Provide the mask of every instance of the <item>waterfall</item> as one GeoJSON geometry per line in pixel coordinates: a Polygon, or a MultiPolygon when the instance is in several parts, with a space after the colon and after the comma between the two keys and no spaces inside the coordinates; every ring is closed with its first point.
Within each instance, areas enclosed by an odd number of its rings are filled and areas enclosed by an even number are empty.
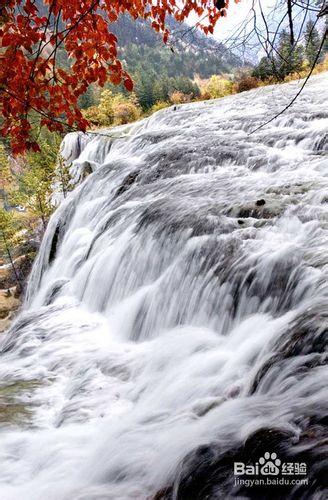
{"type": "Polygon", "coordinates": [[[69,134],[61,150],[71,164],[76,186],[52,216],[30,278],[25,306],[9,331],[0,338],[0,499],[5,500],[116,500],[256,498],[324,498],[324,459],[328,400],[325,348],[328,329],[328,75],[314,76],[291,108],[263,129],[250,132],[288,104],[300,86],[296,82],[257,89],[218,100],[187,104],[165,109],[140,122],[94,135],[69,134]],[[308,482],[265,490],[235,483],[234,462],[254,463],[266,452],[278,454],[280,461],[306,463],[308,482]]]}

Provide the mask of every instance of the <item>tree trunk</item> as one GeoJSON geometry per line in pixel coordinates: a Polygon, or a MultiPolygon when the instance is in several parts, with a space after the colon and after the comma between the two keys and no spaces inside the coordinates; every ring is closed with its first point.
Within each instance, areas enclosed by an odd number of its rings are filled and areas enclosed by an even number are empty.
{"type": "Polygon", "coordinates": [[[43,228],[44,233],[46,229],[46,221],[43,209],[42,201],[39,193],[37,193],[37,195],[40,211],[40,215],[42,222],[43,228]]]}
{"type": "Polygon", "coordinates": [[[287,0],[287,7],[289,23],[290,35],[290,42],[292,47],[294,47],[295,40],[294,33],[293,21],[292,14],[292,0],[287,0]]]}

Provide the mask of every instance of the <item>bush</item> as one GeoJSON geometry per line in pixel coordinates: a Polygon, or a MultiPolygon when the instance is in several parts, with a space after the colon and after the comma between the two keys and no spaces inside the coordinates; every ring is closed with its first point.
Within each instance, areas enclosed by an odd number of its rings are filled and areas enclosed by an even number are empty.
{"type": "Polygon", "coordinates": [[[129,123],[137,120],[141,115],[140,109],[132,102],[127,101],[118,102],[113,104],[114,120],[115,125],[121,125],[129,123]]]}
{"type": "Polygon", "coordinates": [[[192,95],[188,94],[183,94],[185,93],[178,91],[174,91],[170,96],[170,102],[173,104],[180,104],[184,103],[191,102],[192,99],[192,95]]]}
{"type": "Polygon", "coordinates": [[[158,101],[152,106],[150,110],[150,114],[152,114],[156,112],[166,108],[170,106],[171,104],[171,103],[164,101],[158,101]]]}
{"type": "Polygon", "coordinates": [[[321,72],[328,71],[328,54],[326,54],[322,62],[317,65],[314,70],[315,75],[316,74],[321,72]]]}
{"type": "Polygon", "coordinates": [[[259,87],[260,83],[258,79],[255,77],[248,74],[242,74],[238,79],[236,82],[235,87],[236,92],[238,93],[246,91],[259,87]]]}

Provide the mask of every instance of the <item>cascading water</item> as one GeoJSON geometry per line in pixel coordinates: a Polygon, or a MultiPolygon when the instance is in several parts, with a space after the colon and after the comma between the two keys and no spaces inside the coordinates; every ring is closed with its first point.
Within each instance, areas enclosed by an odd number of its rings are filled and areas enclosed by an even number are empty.
{"type": "Polygon", "coordinates": [[[270,125],[253,134],[248,133],[287,104],[298,89],[297,83],[257,89],[236,96],[164,110],[141,122],[109,132],[115,137],[69,135],[64,142],[64,154],[72,160],[75,179],[83,179],[85,169],[92,171],[60,206],[52,217],[31,276],[24,311],[1,340],[0,389],[0,500],[200,499],[243,498],[324,498],[327,388],[324,348],[328,329],[328,131],[328,74],[313,77],[293,106],[270,125]],[[235,484],[233,461],[255,463],[264,452],[276,453],[284,462],[306,462],[308,484],[263,489],[235,484]]]}

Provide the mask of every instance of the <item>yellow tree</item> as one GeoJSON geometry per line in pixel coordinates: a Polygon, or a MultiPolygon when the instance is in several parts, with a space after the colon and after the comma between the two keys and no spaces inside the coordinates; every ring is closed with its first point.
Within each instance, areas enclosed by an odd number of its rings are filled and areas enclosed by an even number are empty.
{"type": "Polygon", "coordinates": [[[232,93],[233,86],[233,82],[229,80],[218,75],[213,75],[208,82],[205,88],[205,92],[209,94],[210,98],[214,99],[223,97],[228,95],[232,93]]]}

